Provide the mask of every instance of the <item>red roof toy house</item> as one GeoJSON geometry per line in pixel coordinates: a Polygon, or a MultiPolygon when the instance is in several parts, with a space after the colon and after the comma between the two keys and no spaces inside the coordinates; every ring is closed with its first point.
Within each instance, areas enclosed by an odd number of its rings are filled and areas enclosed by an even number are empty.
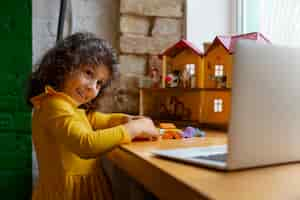
{"type": "Polygon", "coordinates": [[[203,53],[196,47],[190,42],[182,38],[181,40],[169,48],[158,56],[163,59],[162,72],[162,87],[165,88],[166,86],[166,82],[165,80],[167,75],[177,70],[181,75],[181,82],[184,83],[178,86],[180,87],[190,87],[194,88],[198,86],[197,83],[200,78],[199,75],[203,69],[202,70],[203,62],[203,53]],[[186,80],[186,85],[185,83],[186,80]]]}
{"type": "Polygon", "coordinates": [[[249,33],[245,34],[230,36],[216,36],[213,42],[210,46],[205,53],[204,70],[204,76],[203,83],[204,87],[209,88],[222,87],[231,88],[231,84],[232,62],[232,55],[235,51],[235,47],[238,40],[245,39],[252,40],[261,43],[271,43],[263,34],[256,32],[252,32],[254,33],[249,33]]]}
{"type": "Polygon", "coordinates": [[[232,55],[235,51],[235,47],[238,40],[247,39],[263,43],[271,43],[261,33],[249,33],[245,34],[232,36],[217,36],[204,54],[192,44],[188,41],[183,39],[161,53],[159,57],[163,59],[162,72],[162,88],[140,89],[140,115],[147,115],[160,120],[164,119],[168,120],[188,122],[196,122],[201,124],[222,126],[227,128],[229,120],[231,101],[231,89],[232,55]],[[181,84],[170,84],[166,81],[166,77],[173,77],[172,74],[179,77],[181,84]]]}
{"type": "MultiPolygon", "coordinates": [[[[226,126],[228,123],[229,113],[230,107],[228,106],[230,103],[230,92],[228,89],[218,88],[207,88],[205,85],[205,80],[206,80],[204,67],[205,57],[202,52],[189,42],[186,40],[182,40],[177,43],[163,52],[159,57],[163,57],[163,70],[166,74],[173,70],[178,70],[182,72],[189,66],[194,66],[194,72],[190,74],[190,78],[194,73],[195,79],[193,84],[190,84],[191,87],[182,87],[185,88],[196,88],[192,90],[187,89],[181,90],[176,93],[176,90],[169,91],[169,93],[175,96],[180,101],[184,103],[184,107],[187,107],[191,111],[188,118],[184,117],[184,119],[195,121],[206,124],[221,124],[226,126]]],[[[167,91],[164,93],[167,94],[167,91]]]]}

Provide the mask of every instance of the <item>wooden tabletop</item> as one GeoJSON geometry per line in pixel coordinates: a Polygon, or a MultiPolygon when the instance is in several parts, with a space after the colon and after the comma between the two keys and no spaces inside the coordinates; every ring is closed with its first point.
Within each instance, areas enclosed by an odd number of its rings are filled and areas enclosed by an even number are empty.
{"type": "Polygon", "coordinates": [[[289,164],[229,172],[224,172],[192,165],[182,163],[155,157],[149,151],[160,149],[168,149],[176,147],[185,147],[204,146],[225,144],[227,140],[226,134],[219,132],[207,132],[206,138],[195,138],[180,140],[164,140],[152,142],[137,142],[127,145],[123,145],[110,153],[107,157],[143,185],[148,190],[154,194],[160,199],[202,199],[231,200],[235,199],[242,200],[279,200],[300,199],[300,164],[289,164]]]}

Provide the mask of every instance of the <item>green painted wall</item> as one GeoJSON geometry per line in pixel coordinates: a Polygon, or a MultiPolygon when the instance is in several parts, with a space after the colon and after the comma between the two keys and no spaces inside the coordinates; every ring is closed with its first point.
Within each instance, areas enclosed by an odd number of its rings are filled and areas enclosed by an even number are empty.
{"type": "Polygon", "coordinates": [[[29,199],[31,195],[32,160],[31,135],[31,109],[25,105],[25,101],[24,94],[26,81],[32,69],[32,4],[31,0],[10,0],[1,2],[0,11],[0,199],[6,200],[23,199],[29,199]]]}

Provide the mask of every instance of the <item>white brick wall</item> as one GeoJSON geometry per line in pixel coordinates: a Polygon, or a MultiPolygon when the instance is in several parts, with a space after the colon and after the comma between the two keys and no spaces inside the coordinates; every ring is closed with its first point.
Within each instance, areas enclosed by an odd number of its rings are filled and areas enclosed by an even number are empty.
{"type": "Polygon", "coordinates": [[[147,35],[149,30],[150,25],[150,21],[145,17],[141,17],[126,15],[122,15],[120,19],[120,31],[123,33],[136,34],[147,35]]]}
{"type": "Polygon", "coordinates": [[[160,68],[161,63],[158,59],[157,55],[183,37],[183,27],[182,25],[185,0],[120,0],[120,11],[121,15],[120,28],[120,52],[121,56],[120,63],[121,75],[127,78],[127,84],[131,87],[124,93],[126,94],[115,92],[115,97],[121,97],[116,99],[116,104],[123,110],[137,115],[139,106],[138,103],[138,84],[129,84],[134,82],[133,79],[142,79],[149,75],[149,70],[152,67],[160,68]],[[130,109],[125,110],[129,103],[131,104],[130,109]]]}
{"type": "Polygon", "coordinates": [[[125,75],[128,74],[133,74],[143,76],[146,72],[146,62],[147,57],[145,56],[127,55],[121,55],[120,58],[120,73],[125,75]]]}
{"type": "Polygon", "coordinates": [[[148,16],[152,16],[171,17],[181,17],[183,16],[182,7],[182,0],[121,0],[120,9],[121,13],[133,14],[137,15],[148,16]]]}
{"type": "MultiPolygon", "coordinates": [[[[72,0],[72,4],[75,24],[74,25],[74,32],[79,31],[90,31],[107,40],[116,46],[116,42],[118,33],[119,21],[119,0],[72,0]]],[[[56,39],[57,27],[60,5],[60,0],[32,0],[32,9],[33,49],[33,63],[36,63],[38,59],[46,50],[54,44],[56,39]]],[[[68,34],[68,23],[65,26],[65,35],[68,34]]],[[[66,22],[68,18],[66,14],[66,22]]]]}
{"type": "Polygon", "coordinates": [[[152,36],[176,36],[180,38],[180,37],[182,34],[182,24],[180,19],[161,18],[156,18],[152,32],[152,36]]]}

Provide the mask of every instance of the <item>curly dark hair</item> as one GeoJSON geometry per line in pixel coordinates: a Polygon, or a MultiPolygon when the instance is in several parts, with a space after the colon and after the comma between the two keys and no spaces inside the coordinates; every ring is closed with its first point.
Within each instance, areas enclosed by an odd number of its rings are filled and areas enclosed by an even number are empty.
{"type": "MultiPolygon", "coordinates": [[[[113,79],[117,71],[117,58],[115,50],[111,47],[107,41],[97,37],[91,33],[86,32],[84,33],[75,33],[58,42],[54,47],[48,50],[42,58],[38,66],[37,70],[30,75],[26,98],[27,102],[31,107],[33,106],[30,101],[31,98],[44,92],[45,86],[48,85],[59,91],[63,84],[66,76],[83,65],[98,66],[103,65],[107,67],[111,75],[111,79],[113,79]]],[[[96,100],[99,95],[100,97],[101,91],[105,88],[103,87],[96,98],[88,103],[80,106],[88,111],[92,111],[96,109],[96,100]]]]}

